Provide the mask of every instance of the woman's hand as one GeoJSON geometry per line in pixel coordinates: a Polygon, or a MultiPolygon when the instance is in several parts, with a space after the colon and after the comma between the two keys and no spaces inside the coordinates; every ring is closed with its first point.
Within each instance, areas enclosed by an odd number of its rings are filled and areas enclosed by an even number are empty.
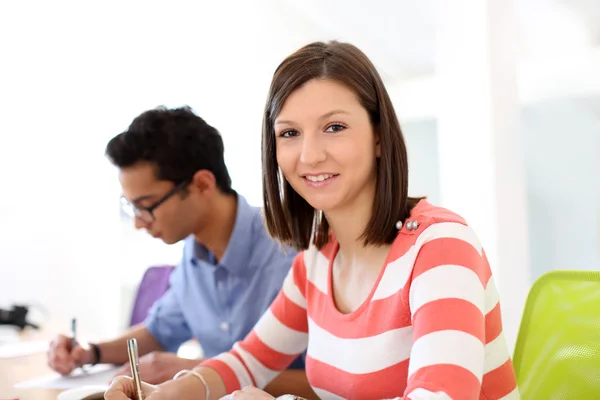
{"type": "Polygon", "coordinates": [[[257,388],[252,386],[248,386],[242,390],[237,390],[232,393],[221,398],[223,400],[272,400],[276,398],[263,391],[257,388]]]}
{"type": "MultiPolygon", "coordinates": [[[[136,399],[136,392],[134,383],[132,378],[123,376],[121,376],[114,379],[104,395],[105,400],[132,400],[136,399]]],[[[142,382],[142,389],[144,397],[144,400],[167,400],[167,398],[162,394],[158,386],[152,385],[142,382]]]]}

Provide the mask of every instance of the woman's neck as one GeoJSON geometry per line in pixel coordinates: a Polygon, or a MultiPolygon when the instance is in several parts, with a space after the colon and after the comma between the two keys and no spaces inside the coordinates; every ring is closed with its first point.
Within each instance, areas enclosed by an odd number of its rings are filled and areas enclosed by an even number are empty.
{"type": "Polygon", "coordinates": [[[371,246],[365,246],[362,236],[372,216],[372,208],[373,200],[369,193],[364,193],[363,199],[359,199],[352,205],[346,208],[326,213],[325,217],[340,247],[340,255],[347,260],[359,260],[363,259],[371,246]]]}
{"type": "Polygon", "coordinates": [[[333,279],[335,289],[340,284],[345,285],[348,280],[356,279],[370,281],[366,277],[376,278],[383,267],[392,245],[369,245],[365,246],[364,241],[361,237],[365,230],[371,217],[372,201],[361,207],[354,207],[346,211],[338,211],[325,215],[339,245],[339,250],[336,256],[333,279]]]}

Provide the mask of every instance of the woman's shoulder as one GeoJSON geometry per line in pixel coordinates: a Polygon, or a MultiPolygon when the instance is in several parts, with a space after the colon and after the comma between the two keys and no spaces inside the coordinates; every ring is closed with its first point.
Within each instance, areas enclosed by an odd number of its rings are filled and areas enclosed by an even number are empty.
{"type": "Polygon", "coordinates": [[[464,218],[455,212],[443,207],[432,204],[426,199],[421,199],[413,209],[410,214],[409,220],[414,220],[421,221],[425,224],[444,223],[457,223],[467,225],[467,224],[464,218]]]}
{"type": "Polygon", "coordinates": [[[411,212],[409,217],[405,220],[399,230],[397,239],[394,243],[394,247],[410,247],[414,246],[419,247],[428,242],[437,239],[446,238],[463,240],[468,242],[481,251],[481,245],[475,233],[464,218],[458,214],[446,208],[431,204],[428,200],[424,199],[418,202],[411,212]]]}

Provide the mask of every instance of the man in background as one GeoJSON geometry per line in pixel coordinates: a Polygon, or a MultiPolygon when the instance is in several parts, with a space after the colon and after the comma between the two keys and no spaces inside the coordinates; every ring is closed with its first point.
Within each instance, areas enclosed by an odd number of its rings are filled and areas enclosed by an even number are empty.
{"type": "MultiPolygon", "coordinates": [[[[213,357],[232,348],[235,342],[244,338],[268,307],[283,285],[283,281],[291,266],[295,253],[272,240],[264,228],[259,209],[249,205],[244,198],[232,189],[230,176],[224,161],[224,147],[220,133],[187,107],[175,109],[160,108],[147,111],[134,119],[127,130],[110,140],[106,148],[106,155],[119,170],[119,178],[124,198],[135,216],[135,228],[146,229],[149,234],[171,245],[185,239],[182,260],[171,275],[169,291],[153,306],[145,322],[131,328],[120,337],[87,346],[71,346],[71,338],[60,334],[52,343],[48,355],[49,366],[65,376],[80,365],[101,363],[126,364],[119,374],[129,374],[126,340],[136,337],[139,349],[141,378],[148,383],[159,383],[172,378],[180,370],[193,368],[199,361],[176,357],[176,352],[181,344],[192,338],[197,339],[207,357],[213,357]]],[[[299,387],[310,391],[303,369],[303,360],[299,357],[289,369],[267,388],[274,395],[292,392],[297,393],[299,387]]]]}

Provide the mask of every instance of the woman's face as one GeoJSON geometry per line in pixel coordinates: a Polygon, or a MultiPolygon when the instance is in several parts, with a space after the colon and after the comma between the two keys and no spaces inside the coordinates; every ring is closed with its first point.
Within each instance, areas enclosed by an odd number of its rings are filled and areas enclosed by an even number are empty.
{"type": "Polygon", "coordinates": [[[297,193],[301,195],[313,208],[327,212],[340,210],[355,206],[357,202],[373,202],[376,180],[376,160],[380,153],[379,141],[374,132],[367,112],[360,103],[354,92],[344,85],[332,80],[322,79],[313,79],[290,94],[275,120],[274,127],[276,138],[276,155],[278,164],[284,176],[297,193]]]}

